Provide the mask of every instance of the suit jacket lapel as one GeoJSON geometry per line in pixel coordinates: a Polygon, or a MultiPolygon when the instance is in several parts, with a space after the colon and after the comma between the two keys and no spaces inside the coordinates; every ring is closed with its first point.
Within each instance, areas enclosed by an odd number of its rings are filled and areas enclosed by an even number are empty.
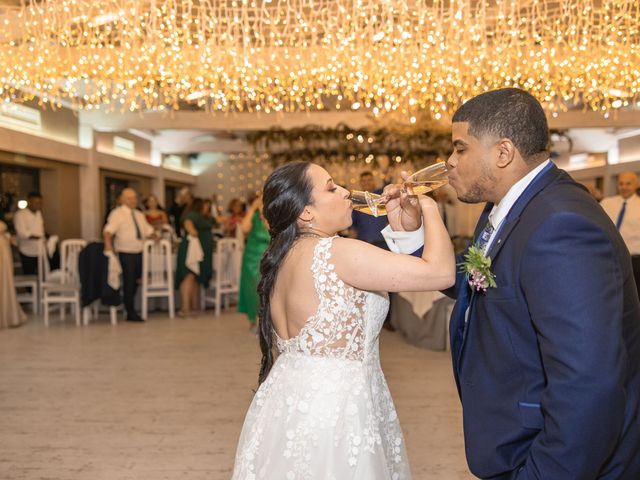
{"type": "Polygon", "coordinates": [[[542,170],[527,187],[522,194],[514,204],[508,213],[494,240],[487,253],[488,256],[494,261],[497,255],[504,245],[507,238],[519,221],[521,214],[532,199],[561,174],[561,172],[552,162],[548,167],[542,170]]]}

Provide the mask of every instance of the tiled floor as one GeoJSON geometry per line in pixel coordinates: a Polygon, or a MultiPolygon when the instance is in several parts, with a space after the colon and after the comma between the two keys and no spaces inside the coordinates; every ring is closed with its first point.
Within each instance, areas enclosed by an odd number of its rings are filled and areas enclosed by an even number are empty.
{"type": "MultiPolygon", "coordinates": [[[[211,313],[195,319],[174,319],[156,315],[144,324],[122,323],[111,327],[106,318],[82,328],[60,323],[55,315],[48,329],[36,318],[18,329],[0,330],[0,480],[221,480],[230,478],[237,438],[256,383],[259,354],[257,339],[248,333],[246,321],[231,312],[216,319],[211,313]]],[[[381,339],[382,361],[406,437],[414,478],[445,480],[471,479],[464,459],[460,407],[451,374],[448,353],[423,351],[404,343],[398,335],[384,331],[381,339]]]]}

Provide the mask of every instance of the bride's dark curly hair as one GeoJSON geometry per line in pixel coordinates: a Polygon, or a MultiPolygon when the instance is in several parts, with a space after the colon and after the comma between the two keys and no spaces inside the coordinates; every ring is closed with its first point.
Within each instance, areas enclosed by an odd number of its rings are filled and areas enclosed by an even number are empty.
{"type": "Polygon", "coordinates": [[[262,258],[260,266],[261,277],[258,288],[258,293],[260,298],[259,315],[260,344],[262,355],[259,377],[260,384],[266,379],[273,364],[273,326],[270,309],[270,302],[271,296],[280,265],[291,248],[300,232],[297,223],[298,218],[306,206],[312,203],[312,184],[307,174],[310,164],[306,162],[291,162],[279,167],[271,173],[264,186],[263,193],[263,214],[269,225],[270,243],[262,258]]]}

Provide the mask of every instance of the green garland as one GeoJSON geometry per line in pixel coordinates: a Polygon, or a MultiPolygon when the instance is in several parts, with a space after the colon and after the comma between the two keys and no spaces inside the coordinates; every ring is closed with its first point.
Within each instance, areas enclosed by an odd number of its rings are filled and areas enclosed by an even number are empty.
{"type": "Polygon", "coordinates": [[[452,149],[449,131],[440,129],[418,128],[393,129],[380,127],[353,129],[343,123],[333,128],[325,128],[317,126],[308,126],[286,130],[279,128],[250,132],[246,138],[253,148],[256,155],[267,158],[275,165],[296,160],[304,160],[337,163],[361,161],[372,155],[375,157],[385,155],[393,158],[400,157],[402,161],[411,160],[417,165],[433,163],[437,158],[446,159],[452,149]]]}

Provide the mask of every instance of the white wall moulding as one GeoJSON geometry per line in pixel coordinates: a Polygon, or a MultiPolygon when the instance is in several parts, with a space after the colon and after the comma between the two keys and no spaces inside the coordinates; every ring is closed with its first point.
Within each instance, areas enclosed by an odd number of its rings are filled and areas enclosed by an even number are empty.
{"type": "Polygon", "coordinates": [[[37,109],[14,103],[5,101],[0,103],[0,125],[7,126],[15,126],[24,128],[38,132],[42,130],[41,112],[37,109]]]}
{"type": "Polygon", "coordinates": [[[113,151],[114,153],[128,157],[135,157],[135,142],[129,139],[117,135],[113,137],[113,151]]]}
{"type": "Polygon", "coordinates": [[[68,163],[81,164],[87,164],[88,151],[76,145],[49,138],[44,136],[0,127],[0,150],[4,150],[10,152],[19,153],[68,163]]]}

